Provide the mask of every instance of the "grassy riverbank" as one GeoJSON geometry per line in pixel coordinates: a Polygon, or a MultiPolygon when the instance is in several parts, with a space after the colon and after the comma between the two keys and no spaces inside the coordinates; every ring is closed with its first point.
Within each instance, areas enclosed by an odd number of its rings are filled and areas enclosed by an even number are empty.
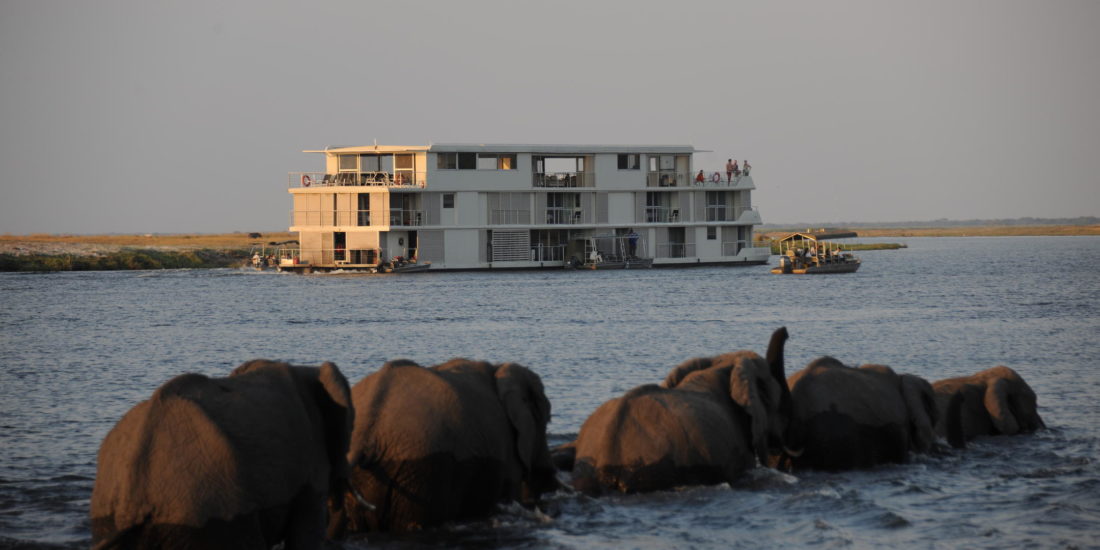
{"type": "Polygon", "coordinates": [[[10,254],[0,254],[0,271],[15,271],[28,272],[123,270],[202,268],[232,267],[243,264],[250,255],[247,249],[207,249],[172,251],[142,249],[124,249],[119,251],[96,255],[59,254],[55,255],[33,254],[20,255],[10,254]]]}
{"type": "Polygon", "coordinates": [[[248,258],[253,247],[273,242],[280,242],[294,239],[295,235],[285,232],[262,234],[258,237],[248,233],[210,234],[89,235],[0,235],[0,271],[66,271],[207,268],[230,267],[243,264],[248,258]]]}

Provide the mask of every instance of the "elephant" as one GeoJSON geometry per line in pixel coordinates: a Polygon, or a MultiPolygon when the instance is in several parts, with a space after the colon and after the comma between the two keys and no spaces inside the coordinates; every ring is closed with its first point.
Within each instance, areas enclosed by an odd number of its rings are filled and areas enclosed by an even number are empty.
{"type": "Polygon", "coordinates": [[[814,360],[807,367],[788,378],[794,405],[788,444],[800,450],[800,454],[788,453],[775,462],[787,469],[802,469],[839,470],[870,467],[882,463],[906,463],[910,452],[924,453],[933,449],[936,442],[934,427],[940,417],[931,384],[915,375],[897,373],[888,366],[871,364],[850,368],[833,357],[825,356],[814,360]]]}
{"type": "Polygon", "coordinates": [[[397,533],[419,530],[448,522],[474,519],[491,515],[498,503],[517,501],[530,504],[542,494],[559,488],[547,445],[546,430],[552,409],[538,374],[515,363],[493,364],[465,359],[454,359],[429,369],[407,360],[391,361],[356,384],[351,391],[357,414],[347,461],[351,470],[350,483],[356,494],[346,494],[343,511],[333,515],[332,532],[388,531],[397,533]]]}
{"type": "MultiPolygon", "coordinates": [[[[971,440],[980,435],[1013,435],[1032,432],[1046,426],[1038,413],[1036,394],[1017,372],[1007,366],[997,366],[969,376],[939,380],[933,384],[938,407],[945,411],[953,400],[961,400],[961,438],[963,442],[971,440]]],[[[942,422],[936,425],[937,433],[945,437],[950,436],[952,425],[942,422]]]]}
{"type": "Polygon", "coordinates": [[[712,357],[689,360],[674,368],[660,385],[643,385],[603,404],[583,423],[575,443],[557,448],[556,457],[563,462],[574,461],[572,485],[584,494],[597,495],[609,492],[633,493],[668,489],[676,486],[733,482],[747,470],[767,461],[770,452],[782,448],[791,408],[791,401],[784,372],[783,349],[789,334],[784,326],[773,333],[765,359],[751,351],[740,351],[712,357]]]}
{"type": "Polygon", "coordinates": [[[170,380],[123,416],[101,443],[90,509],[93,543],[98,548],[269,548],[283,542],[286,549],[319,548],[324,544],[328,499],[343,499],[348,471],[345,460],[354,416],[348,383],[336,365],[327,362],[318,367],[297,366],[265,360],[252,360],[239,366],[223,379],[185,373],[170,380]]]}

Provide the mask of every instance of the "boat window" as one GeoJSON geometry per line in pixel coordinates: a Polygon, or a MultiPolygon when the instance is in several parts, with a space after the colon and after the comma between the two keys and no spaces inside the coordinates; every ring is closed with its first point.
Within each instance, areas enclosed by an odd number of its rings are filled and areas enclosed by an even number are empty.
{"type": "Polygon", "coordinates": [[[439,153],[437,156],[437,169],[457,169],[457,153],[439,153]]]}
{"type": "Polygon", "coordinates": [[[442,208],[454,208],[454,193],[446,193],[442,195],[442,208]]]}
{"type": "Polygon", "coordinates": [[[339,169],[342,171],[357,171],[358,167],[357,163],[358,159],[358,155],[339,155],[339,169]]]}
{"type": "Polygon", "coordinates": [[[495,170],[497,163],[497,156],[494,154],[478,154],[477,163],[477,170],[495,170]]]}
{"type": "Polygon", "coordinates": [[[511,170],[515,168],[516,162],[516,154],[479,153],[477,156],[477,169],[482,170],[511,170]]]}
{"type": "Polygon", "coordinates": [[[707,240],[716,240],[717,236],[717,228],[714,226],[708,226],[707,229],[707,240]]]}
{"type": "Polygon", "coordinates": [[[618,154],[618,170],[636,170],[640,169],[640,155],[636,154],[618,154]]]}
{"type": "Polygon", "coordinates": [[[414,166],[414,155],[395,155],[395,165],[396,169],[407,170],[412,170],[414,166]]]}
{"type": "Polygon", "coordinates": [[[378,155],[360,155],[359,165],[362,172],[380,172],[380,163],[378,155]]]}
{"type": "Polygon", "coordinates": [[[476,153],[458,153],[458,169],[477,169],[476,158],[476,153]]]}

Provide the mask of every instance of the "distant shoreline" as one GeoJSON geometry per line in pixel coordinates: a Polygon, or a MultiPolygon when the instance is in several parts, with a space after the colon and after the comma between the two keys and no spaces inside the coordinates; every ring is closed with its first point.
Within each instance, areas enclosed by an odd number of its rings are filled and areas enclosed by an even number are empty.
{"type": "MultiPolygon", "coordinates": [[[[936,227],[860,227],[856,225],[843,227],[844,229],[854,231],[861,237],[958,237],[991,236],[1067,236],[1100,235],[1100,224],[1084,225],[999,225],[977,226],[968,225],[936,227]]],[[[781,237],[793,232],[803,232],[809,229],[816,231],[824,228],[806,225],[798,226],[774,226],[757,231],[757,235],[766,238],[774,238],[781,237]]]]}

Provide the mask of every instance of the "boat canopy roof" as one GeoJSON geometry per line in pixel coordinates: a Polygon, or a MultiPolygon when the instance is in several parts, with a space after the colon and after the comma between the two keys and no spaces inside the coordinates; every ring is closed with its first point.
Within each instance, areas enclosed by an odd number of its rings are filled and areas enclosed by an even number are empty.
{"type": "Polygon", "coordinates": [[[848,232],[838,231],[833,232],[811,233],[793,233],[779,240],[779,243],[798,240],[806,240],[813,241],[831,239],[849,238],[858,236],[856,232],[846,231],[848,232]]]}

